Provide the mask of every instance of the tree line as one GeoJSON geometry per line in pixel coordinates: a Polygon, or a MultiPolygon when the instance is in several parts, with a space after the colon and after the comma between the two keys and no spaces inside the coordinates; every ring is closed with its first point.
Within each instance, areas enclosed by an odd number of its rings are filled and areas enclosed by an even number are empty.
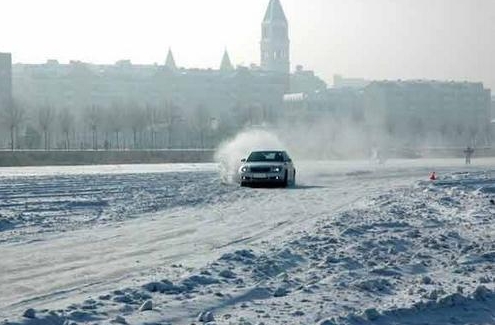
{"type": "Polygon", "coordinates": [[[14,100],[9,104],[0,106],[0,145],[3,150],[146,150],[177,149],[213,149],[222,141],[246,125],[258,124],[269,117],[266,107],[250,105],[244,106],[238,104],[226,113],[201,104],[184,108],[171,101],[164,100],[161,104],[141,104],[131,101],[123,103],[116,102],[109,105],[92,104],[77,110],[66,107],[57,107],[46,103],[37,107],[33,107],[14,100]]]}

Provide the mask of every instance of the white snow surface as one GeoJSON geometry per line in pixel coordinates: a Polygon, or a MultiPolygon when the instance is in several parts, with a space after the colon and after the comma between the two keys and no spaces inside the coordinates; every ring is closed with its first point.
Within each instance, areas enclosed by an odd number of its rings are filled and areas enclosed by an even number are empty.
{"type": "Polygon", "coordinates": [[[217,165],[176,165],[19,168],[0,169],[0,322],[7,324],[202,324],[495,324],[495,203],[495,159],[476,160],[477,166],[465,167],[460,160],[397,160],[380,167],[366,162],[298,162],[298,187],[287,189],[248,189],[222,184],[217,165]],[[433,170],[440,179],[432,183],[427,177],[433,170]]]}

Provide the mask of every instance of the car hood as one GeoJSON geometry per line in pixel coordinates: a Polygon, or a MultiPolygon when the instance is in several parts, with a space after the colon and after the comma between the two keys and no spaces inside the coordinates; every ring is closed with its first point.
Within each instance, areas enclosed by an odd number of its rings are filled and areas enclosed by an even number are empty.
{"type": "Polygon", "coordinates": [[[283,162],[247,162],[243,164],[243,167],[276,167],[283,166],[286,164],[283,162]]]}

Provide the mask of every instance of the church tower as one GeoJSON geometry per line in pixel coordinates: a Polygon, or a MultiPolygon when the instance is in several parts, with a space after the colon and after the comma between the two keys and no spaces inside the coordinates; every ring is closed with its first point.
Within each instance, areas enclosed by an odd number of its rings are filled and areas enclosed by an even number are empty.
{"type": "Polygon", "coordinates": [[[290,73],[290,44],[288,32],[288,22],[285,15],[279,0],[270,0],[262,25],[261,56],[261,70],[278,72],[288,74],[290,73]]]}
{"type": "Polygon", "coordinates": [[[234,68],[230,59],[230,57],[227,51],[227,49],[226,48],[221,62],[220,69],[220,71],[225,72],[229,72],[234,71],[234,68]]]}
{"type": "Polygon", "coordinates": [[[172,71],[177,71],[177,65],[176,65],[174,57],[171,49],[169,47],[169,49],[166,60],[165,66],[168,68],[172,71]]]}

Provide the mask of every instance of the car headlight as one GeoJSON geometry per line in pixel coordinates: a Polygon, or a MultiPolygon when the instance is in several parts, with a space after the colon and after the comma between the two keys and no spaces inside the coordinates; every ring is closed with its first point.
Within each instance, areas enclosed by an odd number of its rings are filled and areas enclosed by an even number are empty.
{"type": "Polygon", "coordinates": [[[246,167],[242,167],[241,170],[241,172],[247,172],[248,170],[248,168],[246,167]]]}
{"type": "Polygon", "coordinates": [[[281,168],[279,167],[275,167],[274,166],[273,171],[277,173],[280,172],[281,172],[281,168]]]}

